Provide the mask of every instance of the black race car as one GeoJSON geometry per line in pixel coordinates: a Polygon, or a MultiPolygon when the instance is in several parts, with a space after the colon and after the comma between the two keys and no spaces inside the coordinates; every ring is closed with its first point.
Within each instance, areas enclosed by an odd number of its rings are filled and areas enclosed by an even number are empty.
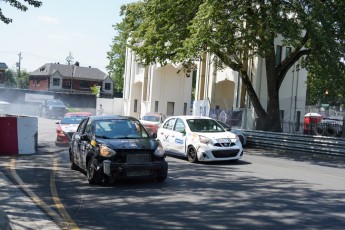
{"type": "Polygon", "coordinates": [[[155,140],[156,135],[150,136],[137,119],[125,116],[90,116],[82,121],[78,127],[77,131],[73,134],[69,150],[71,169],[76,170],[80,170],[85,173],[90,184],[114,183],[116,179],[133,178],[152,178],[159,182],[164,181],[167,177],[168,165],[165,159],[165,153],[161,145],[155,140]]]}
{"type": "Polygon", "coordinates": [[[46,99],[39,107],[39,116],[50,118],[57,117],[55,118],[60,118],[64,116],[68,111],[67,107],[65,105],[61,100],[55,99],[46,99]]]}

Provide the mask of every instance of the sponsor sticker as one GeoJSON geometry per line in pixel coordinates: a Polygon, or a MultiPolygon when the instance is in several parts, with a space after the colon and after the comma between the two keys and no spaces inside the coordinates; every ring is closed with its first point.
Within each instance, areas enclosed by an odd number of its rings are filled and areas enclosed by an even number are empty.
{"type": "Polygon", "coordinates": [[[183,144],[184,141],[181,139],[176,138],[175,141],[177,144],[183,144]]]}

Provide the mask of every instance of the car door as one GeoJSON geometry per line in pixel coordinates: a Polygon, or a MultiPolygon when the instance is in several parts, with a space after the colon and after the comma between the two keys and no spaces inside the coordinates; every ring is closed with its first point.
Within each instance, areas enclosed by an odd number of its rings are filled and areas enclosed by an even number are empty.
{"type": "Polygon", "coordinates": [[[80,159],[82,167],[82,168],[86,170],[86,158],[91,146],[90,143],[92,135],[93,136],[95,128],[94,129],[94,124],[92,120],[93,119],[88,119],[85,129],[85,132],[84,132],[80,142],[80,155],[81,159],[80,159]]]}
{"type": "Polygon", "coordinates": [[[176,118],[170,118],[164,123],[161,129],[159,129],[159,133],[157,133],[159,139],[165,151],[169,152],[171,148],[171,135],[173,131],[174,130],[172,130],[175,124],[176,118]]]}
{"type": "Polygon", "coordinates": [[[171,146],[172,152],[173,150],[175,154],[183,156],[186,156],[185,150],[186,136],[186,125],[182,119],[178,118],[176,121],[172,131],[171,140],[171,146]]]}
{"type": "Polygon", "coordinates": [[[81,157],[81,147],[82,137],[84,134],[86,125],[88,121],[88,118],[87,118],[83,120],[78,127],[77,130],[74,135],[71,145],[75,162],[80,168],[82,166],[81,157]]]}

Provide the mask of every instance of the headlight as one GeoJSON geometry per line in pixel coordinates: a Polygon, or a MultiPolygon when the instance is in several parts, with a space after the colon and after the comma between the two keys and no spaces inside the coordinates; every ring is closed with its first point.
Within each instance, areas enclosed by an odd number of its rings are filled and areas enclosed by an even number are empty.
{"type": "Polygon", "coordinates": [[[210,139],[204,136],[199,136],[199,139],[200,143],[207,144],[213,144],[213,141],[210,139]]]}
{"type": "Polygon", "coordinates": [[[104,157],[110,157],[116,155],[116,152],[113,150],[109,148],[105,145],[100,145],[100,155],[104,157]]]}
{"type": "Polygon", "coordinates": [[[165,152],[161,145],[158,145],[157,149],[155,150],[154,155],[158,157],[163,157],[165,153],[165,152]]]}

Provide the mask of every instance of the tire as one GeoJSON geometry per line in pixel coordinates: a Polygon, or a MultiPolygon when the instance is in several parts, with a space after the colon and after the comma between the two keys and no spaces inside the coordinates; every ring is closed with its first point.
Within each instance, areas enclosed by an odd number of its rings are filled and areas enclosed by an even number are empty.
{"type": "Polygon", "coordinates": [[[325,132],[326,136],[332,137],[336,137],[337,136],[337,132],[335,128],[332,126],[328,126],[327,128],[326,126],[325,132]]]}
{"type": "Polygon", "coordinates": [[[100,183],[100,179],[98,173],[95,169],[95,165],[97,165],[98,164],[97,159],[95,159],[94,157],[90,159],[87,164],[87,177],[89,184],[94,185],[98,184],[100,183]]]}
{"type": "Polygon", "coordinates": [[[192,146],[188,148],[187,157],[189,162],[192,163],[197,163],[199,162],[197,156],[197,152],[193,146],[192,146]]]}
{"type": "Polygon", "coordinates": [[[158,182],[162,182],[166,180],[167,179],[167,175],[163,176],[160,176],[156,178],[157,183],[158,182]]]}
{"type": "Polygon", "coordinates": [[[74,159],[74,154],[70,149],[70,164],[71,162],[70,166],[71,170],[75,170],[78,171],[79,169],[79,167],[75,164],[74,159]]]}

